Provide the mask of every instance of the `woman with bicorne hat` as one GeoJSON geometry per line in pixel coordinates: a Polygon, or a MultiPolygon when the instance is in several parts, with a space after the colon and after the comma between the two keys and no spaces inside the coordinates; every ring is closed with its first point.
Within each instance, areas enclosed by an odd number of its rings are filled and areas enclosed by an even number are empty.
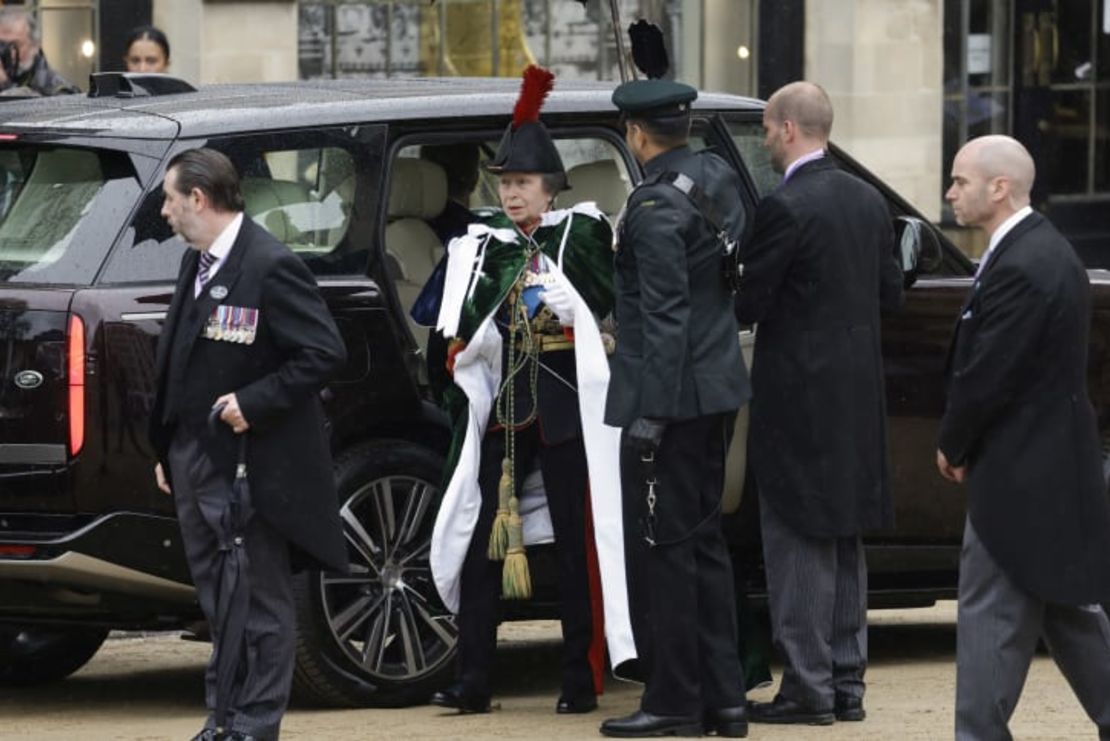
{"type": "Polygon", "coordinates": [[[486,168],[498,176],[501,210],[470,226],[467,234],[451,241],[438,329],[449,341],[448,366],[453,382],[444,397],[454,427],[445,494],[434,526],[430,566],[444,604],[458,615],[459,655],[458,681],[433,696],[431,703],[465,712],[487,712],[490,707],[490,673],[496,641],[498,600],[530,598],[531,579],[524,545],[555,537],[563,640],[562,690],[555,709],[560,713],[582,713],[596,709],[606,642],[614,668],[635,658],[626,594],[619,472],[619,431],[601,422],[610,371],[598,319],[609,315],[613,306],[611,227],[593,202],[553,210],[554,199],[567,185],[563,163],[538,113],[554,79],[551,73],[534,65],[525,70],[521,94],[495,157],[486,168]],[[522,499],[525,479],[538,468],[544,486],[539,508],[522,499]]]}

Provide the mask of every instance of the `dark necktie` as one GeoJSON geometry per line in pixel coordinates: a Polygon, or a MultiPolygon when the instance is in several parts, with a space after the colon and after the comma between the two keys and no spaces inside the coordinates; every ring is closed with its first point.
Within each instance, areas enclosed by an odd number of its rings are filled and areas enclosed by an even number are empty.
{"type": "Polygon", "coordinates": [[[197,277],[202,289],[208,281],[210,271],[217,258],[208,251],[205,251],[200,253],[197,277]]]}

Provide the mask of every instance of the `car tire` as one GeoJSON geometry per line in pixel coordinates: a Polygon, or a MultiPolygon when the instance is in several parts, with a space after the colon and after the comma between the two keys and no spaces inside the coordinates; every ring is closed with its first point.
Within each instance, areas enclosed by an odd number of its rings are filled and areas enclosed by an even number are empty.
{"type": "Polygon", "coordinates": [[[432,530],[441,497],[439,486],[444,464],[442,455],[405,441],[381,441],[347,450],[336,458],[335,465],[343,528],[351,566],[348,576],[312,570],[297,575],[293,586],[299,624],[294,679],[298,700],[336,707],[399,707],[426,702],[432,692],[446,684],[452,675],[458,644],[454,618],[441,603],[430,573],[429,556],[432,530]]]}
{"type": "Polygon", "coordinates": [[[107,629],[59,628],[36,626],[10,626],[0,625],[0,685],[11,686],[26,686],[46,683],[63,679],[82,667],[93,657],[108,636],[107,629]]]}

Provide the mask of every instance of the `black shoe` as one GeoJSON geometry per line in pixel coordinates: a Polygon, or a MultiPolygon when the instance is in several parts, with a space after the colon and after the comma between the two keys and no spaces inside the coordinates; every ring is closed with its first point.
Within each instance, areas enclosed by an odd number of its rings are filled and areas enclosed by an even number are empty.
{"type": "Polygon", "coordinates": [[[777,695],[771,703],[751,703],[748,708],[750,721],[756,723],[830,725],[835,721],[835,715],[831,708],[826,710],[806,707],[795,702],[777,695]]]}
{"type": "Polygon", "coordinates": [[[695,716],[659,716],[639,710],[628,716],[604,721],[599,729],[603,736],[629,738],[670,736],[699,737],[703,734],[702,720],[695,716]]]}
{"type": "Polygon", "coordinates": [[[223,737],[227,741],[262,741],[261,737],[240,732],[233,732],[223,737]]]}
{"type": "Polygon", "coordinates": [[[841,721],[863,721],[866,716],[866,711],[864,710],[862,698],[838,694],[835,699],[834,710],[836,720],[841,721]]]}
{"type": "Polygon", "coordinates": [[[488,695],[478,695],[465,691],[460,685],[454,685],[444,690],[435,692],[430,700],[430,704],[446,708],[458,710],[461,714],[478,714],[490,712],[490,699],[488,695]]]}
{"type": "Polygon", "coordinates": [[[225,737],[224,733],[220,732],[212,728],[205,728],[190,741],[224,741],[225,737]]]}
{"type": "Polygon", "coordinates": [[[748,716],[746,704],[732,707],[707,710],[704,715],[703,726],[706,734],[716,733],[719,737],[744,738],[748,736],[748,716]]]}
{"type": "Polygon", "coordinates": [[[560,696],[556,705],[556,714],[582,714],[591,712],[598,707],[596,696],[591,694],[575,698],[570,698],[566,696],[560,696]]]}

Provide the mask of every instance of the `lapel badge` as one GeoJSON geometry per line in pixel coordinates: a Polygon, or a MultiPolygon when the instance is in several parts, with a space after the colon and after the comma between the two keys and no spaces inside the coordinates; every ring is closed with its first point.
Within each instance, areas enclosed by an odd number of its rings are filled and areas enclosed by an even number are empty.
{"type": "Polygon", "coordinates": [[[218,301],[222,300],[227,297],[228,293],[227,287],[220,285],[214,285],[209,291],[209,295],[214,299],[218,301]]]}

